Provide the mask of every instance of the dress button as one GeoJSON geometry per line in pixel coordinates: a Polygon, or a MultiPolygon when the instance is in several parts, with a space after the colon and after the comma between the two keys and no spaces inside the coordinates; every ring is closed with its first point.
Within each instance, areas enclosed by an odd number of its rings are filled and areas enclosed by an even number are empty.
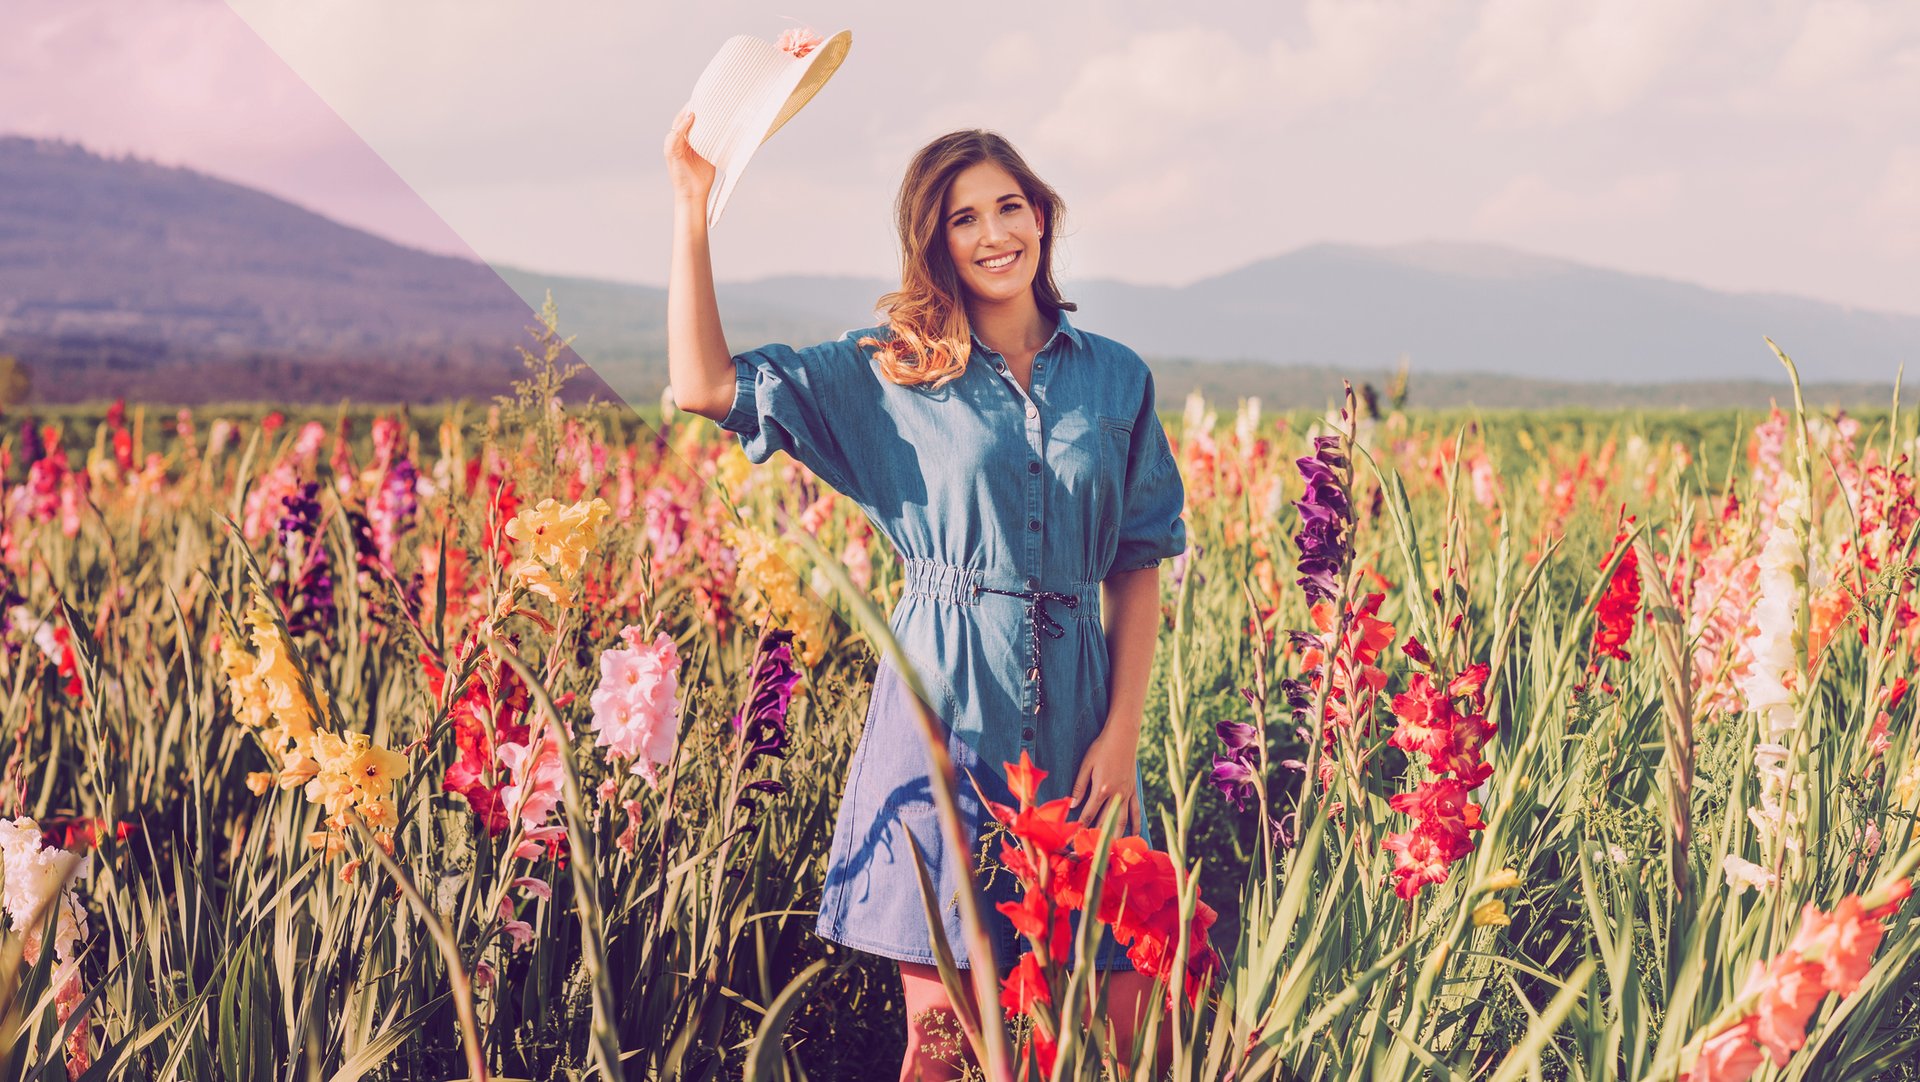
{"type": "Polygon", "coordinates": [[[1030,474],[1038,474],[1041,470],[1041,464],[1037,461],[1030,461],[1029,463],[1028,470],[1030,474]]]}
{"type": "Polygon", "coordinates": [[[1024,727],[1022,733],[1022,740],[1029,742],[1033,740],[1035,736],[1035,732],[1033,728],[1029,727],[1024,727]]]}
{"type": "Polygon", "coordinates": [[[1041,526],[1039,519],[1034,519],[1029,521],[1029,531],[1038,532],[1041,526]]]}
{"type": "Polygon", "coordinates": [[[1037,405],[1029,404],[1026,411],[1029,418],[1037,418],[1038,414],[1037,405]]]}
{"type": "Polygon", "coordinates": [[[1039,589],[1039,580],[1035,577],[1030,576],[1026,580],[1026,584],[1025,589],[1029,591],[1035,591],[1039,589]]]}

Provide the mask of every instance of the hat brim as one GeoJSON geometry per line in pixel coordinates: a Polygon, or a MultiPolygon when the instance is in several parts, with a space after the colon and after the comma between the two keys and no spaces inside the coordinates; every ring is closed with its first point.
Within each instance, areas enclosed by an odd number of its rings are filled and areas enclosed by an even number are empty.
{"type": "Polygon", "coordinates": [[[850,48],[851,32],[843,29],[804,56],[768,71],[767,53],[774,47],[760,39],[743,36],[728,40],[700,78],[691,106],[695,114],[695,131],[688,133],[691,144],[716,167],[715,183],[708,202],[708,227],[717,223],[735,185],[760,144],[797,114],[824,86],[844,60],[850,48]],[[702,106],[718,107],[717,123],[701,124],[702,106]]]}

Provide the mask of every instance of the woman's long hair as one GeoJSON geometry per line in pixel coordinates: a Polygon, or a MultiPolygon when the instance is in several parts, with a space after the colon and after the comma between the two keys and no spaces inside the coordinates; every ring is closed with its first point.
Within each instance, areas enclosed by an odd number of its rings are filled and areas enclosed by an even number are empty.
{"type": "Polygon", "coordinates": [[[943,211],[949,187],[959,172],[988,160],[1005,169],[1019,185],[1030,206],[1038,210],[1044,224],[1037,267],[1031,288],[1043,316],[1078,307],[1062,298],[1053,277],[1050,255],[1064,219],[1064,205],[1056,191],[1039,178],[1005,138],[991,131],[975,129],[948,133],[925,145],[910,162],[896,201],[897,226],[902,248],[902,278],[900,288],[881,297],[876,306],[891,331],[891,339],[863,338],[859,345],[880,347],[874,356],[884,377],[897,384],[938,386],[962,374],[970,354],[971,331],[961,285],[948,248],[943,211]]]}

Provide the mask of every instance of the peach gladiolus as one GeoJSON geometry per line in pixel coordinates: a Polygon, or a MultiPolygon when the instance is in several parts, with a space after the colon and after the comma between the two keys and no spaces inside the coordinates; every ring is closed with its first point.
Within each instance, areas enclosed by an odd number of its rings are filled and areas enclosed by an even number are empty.
{"type": "Polygon", "coordinates": [[[1806,906],[1801,927],[1790,946],[1789,952],[1820,968],[1823,982],[1842,996],[1856,991],[1872,964],[1873,956],[1886,932],[1879,920],[1866,913],[1857,897],[1850,896],[1842,900],[1831,915],[1821,913],[1812,905],[1806,906]]]}
{"type": "Polygon", "coordinates": [[[1763,966],[1757,965],[1745,991],[1758,993],[1756,1038],[1767,1050],[1777,1066],[1784,1066],[1792,1054],[1805,1044],[1807,1022],[1827,992],[1820,965],[1807,963],[1792,949],[1763,966]]]}
{"type": "Polygon", "coordinates": [[[1744,1082],[1754,1074],[1763,1062],[1764,1054],[1756,1042],[1757,1021],[1750,1017],[1706,1041],[1694,1068],[1687,1076],[1688,1082],[1744,1082]]]}

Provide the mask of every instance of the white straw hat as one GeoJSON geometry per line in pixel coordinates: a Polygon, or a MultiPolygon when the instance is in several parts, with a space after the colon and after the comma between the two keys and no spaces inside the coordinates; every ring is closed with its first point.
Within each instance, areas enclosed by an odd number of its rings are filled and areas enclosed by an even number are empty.
{"type": "Polygon", "coordinates": [[[687,107],[696,115],[687,139],[694,150],[716,167],[716,177],[708,204],[708,226],[716,224],[736,182],[759,145],[797,113],[824,85],[844,59],[852,41],[850,31],[843,30],[814,45],[810,33],[789,31],[778,44],[748,35],[733,36],[724,43],[698,79],[687,107]]]}

